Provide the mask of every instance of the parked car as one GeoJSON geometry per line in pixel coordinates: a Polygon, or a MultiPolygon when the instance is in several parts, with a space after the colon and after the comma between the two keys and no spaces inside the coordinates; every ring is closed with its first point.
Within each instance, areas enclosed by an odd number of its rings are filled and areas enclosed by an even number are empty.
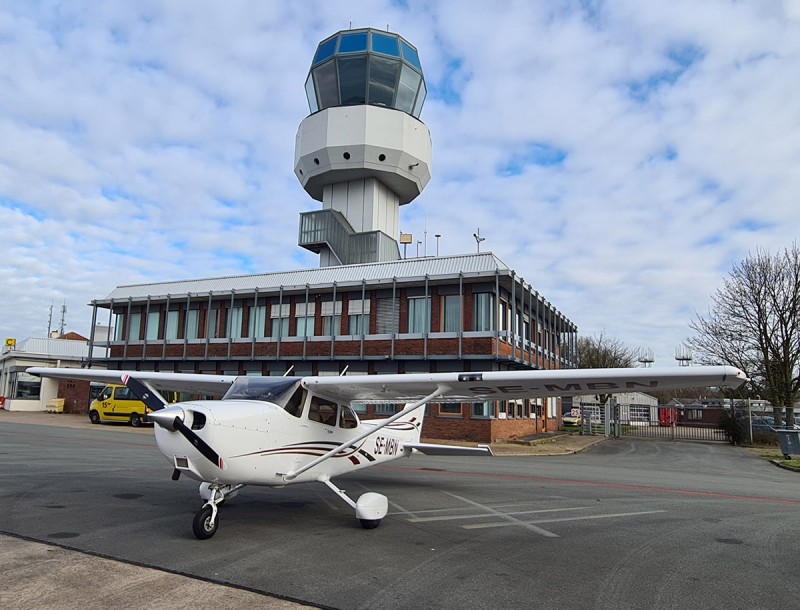
{"type": "Polygon", "coordinates": [[[767,416],[755,416],[752,418],[752,422],[751,426],[753,431],[766,432],[772,432],[774,425],[774,418],[767,416]]]}
{"type": "Polygon", "coordinates": [[[577,426],[581,425],[581,419],[578,408],[571,411],[567,411],[562,414],[562,422],[564,426],[577,426]]]}

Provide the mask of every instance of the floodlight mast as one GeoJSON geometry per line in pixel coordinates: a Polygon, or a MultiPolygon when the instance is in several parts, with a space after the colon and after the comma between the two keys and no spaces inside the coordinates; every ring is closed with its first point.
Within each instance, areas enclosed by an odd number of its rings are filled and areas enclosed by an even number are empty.
{"type": "Polygon", "coordinates": [[[306,90],[311,114],[302,121],[297,132],[295,155],[295,175],[309,195],[322,203],[323,210],[301,213],[299,245],[320,254],[320,267],[401,259],[398,242],[399,228],[399,207],[410,202],[420,194],[430,180],[431,142],[429,129],[418,119],[426,96],[424,77],[416,49],[399,35],[381,30],[367,28],[341,31],[319,43],[306,82],[306,90]]]}

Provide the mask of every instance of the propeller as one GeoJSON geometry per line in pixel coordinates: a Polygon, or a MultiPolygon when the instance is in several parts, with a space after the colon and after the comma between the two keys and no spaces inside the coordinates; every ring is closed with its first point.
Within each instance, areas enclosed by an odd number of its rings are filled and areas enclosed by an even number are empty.
{"type": "Polygon", "coordinates": [[[216,451],[209,445],[194,431],[184,423],[185,414],[182,408],[178,406],[171,406],[150,414],[150,419],[163,428],[169,431],[177,431],[183,435],[202,455],[221,470],[224,469],[224,464],[222,459],[216,451]]]}
{"type": "Polygon", "coordinates": [[[154,422],[167,430],[180,432],[204,457],[217,466],[221,471],[224,467],[223,460],[200,436],[184,423],[185,413],[182,408],[176,406],[166,407],[167,403],[157,392],[151,390],[147,385],[135,378],[125,374],[121,380],[133,393],[139,397],[152,412],[147,416],[154,422]]]}

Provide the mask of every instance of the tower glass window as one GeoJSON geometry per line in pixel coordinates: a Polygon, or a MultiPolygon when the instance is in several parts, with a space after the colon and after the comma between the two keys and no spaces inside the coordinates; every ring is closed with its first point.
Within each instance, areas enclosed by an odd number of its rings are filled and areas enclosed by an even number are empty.
{"type": "Polygon", "coordinates": [[[339,74],[339,84],[341,105],[353,105],[366,103],[366,85],[364,77],[366,70],[366,56],[355,56],[338,58],[337,62],[339,74]]]}
{"type": "Polygon", "coordinates": [[[395,37],[375,32],[373,32],[371,37],[372,45],[372,50],[375,52],[395,57],[399,57],[398,39],[395,37]]]}
{"type": "Polygon", "coordinates": [[[415,48],[395,34],[365,29],[343,31],[324,41],[318,46],[306,84],[306,93],[311,113],[334,106],[372,104],[404,111],[418,118],[426,95],[426,89],[419,57],[415,48]]]}
{"type": "Polygon", "coordinates": [[[333,56],[336,46],[338,40],[336,36],[323,42],[319,45],[313,61],[315,65],[333,56]]]}
{"type": "Polygon", "coordinates": [[[361,52],[366,51],[367,43],[367,32],[359,32],[361,33],[345,34],[341,36],[341,38],[338,53],[344,53],[361,52]]]}

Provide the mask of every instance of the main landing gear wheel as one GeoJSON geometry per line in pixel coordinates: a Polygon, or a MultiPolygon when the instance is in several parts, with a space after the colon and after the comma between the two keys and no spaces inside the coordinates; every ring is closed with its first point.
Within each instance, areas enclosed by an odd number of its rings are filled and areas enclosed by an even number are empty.
{"type": "Polygon", "coordinates": [[[216,533],[219,522],[219,514],[214,512],[211,506],[206,505],[199,510],[194,517],[192,526],[194,535],[200,540],[204,540],[210,538],[216,533]]]}

